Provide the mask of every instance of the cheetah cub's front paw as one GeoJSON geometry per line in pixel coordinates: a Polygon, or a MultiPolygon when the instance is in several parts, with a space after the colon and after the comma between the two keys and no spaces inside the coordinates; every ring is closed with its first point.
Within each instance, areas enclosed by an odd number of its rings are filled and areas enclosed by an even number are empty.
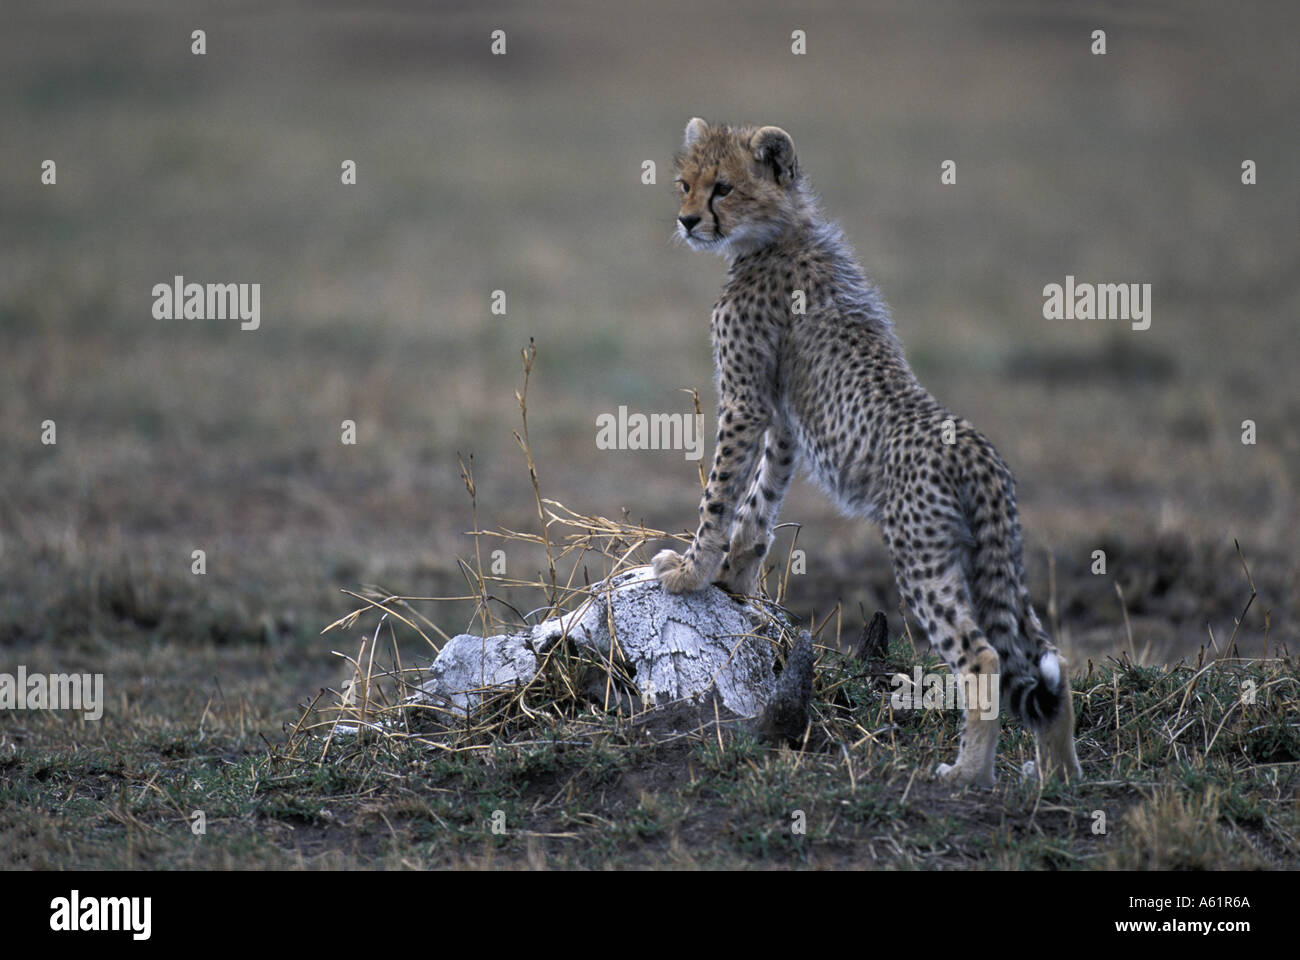
{"type": "Polygon", "coordinates": [[[676,594],[694,592],[705,586],[707,582],[698,566],[673,550],[667,549],[656,554],[652,561],[653,571],[667,592],[676,594]]]}

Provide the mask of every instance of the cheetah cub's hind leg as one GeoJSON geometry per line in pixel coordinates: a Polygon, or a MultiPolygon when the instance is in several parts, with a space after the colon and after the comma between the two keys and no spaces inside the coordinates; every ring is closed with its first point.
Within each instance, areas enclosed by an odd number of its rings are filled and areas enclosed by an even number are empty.
{"type": "Polygon", "coordinates": [[[727,551],[719,577],[722,586],[731,593],[748,596],[756,595],[762,569],[774,536],[773,529],[782,502],[797,467],[797,452],[793,433],[783,424],[775,423],[767,430],[763,457],[734,520],[727,551]]]}
{"type": "Polygon", "coordinates": [[[976,622],[968,589],[959,566],[954,564],[945,569],[898,571],[900,586],[910,605],[910,611],[926,632],[933,647],[953,671],[960,695],[964,693],[963,719],[958,756],[953,764],[941,763],[935,770],[940,779],[955,786],[993,787],[995,781],[994,764],[1000,729],[999,705],[993,678],[998,677],[1001,669],[999,657],[976,622]],[[984,694],[992,694],[991,701],[981,703],[984,694]]]}

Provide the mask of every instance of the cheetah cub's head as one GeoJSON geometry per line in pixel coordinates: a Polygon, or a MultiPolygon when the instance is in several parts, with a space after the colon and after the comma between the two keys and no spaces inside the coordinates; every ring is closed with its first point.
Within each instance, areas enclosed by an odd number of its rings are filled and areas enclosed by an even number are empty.
{"type": "Polygon", "coordinates": [[[713,251],[733,259],[771,244],[801,218],[806,200],[792,140],[784,130],[774,126],[733,128],[694,118],[686,126],[683,148],[675,158],[675,186],[681,200],[676,235],[693,249],[713,251]]]}

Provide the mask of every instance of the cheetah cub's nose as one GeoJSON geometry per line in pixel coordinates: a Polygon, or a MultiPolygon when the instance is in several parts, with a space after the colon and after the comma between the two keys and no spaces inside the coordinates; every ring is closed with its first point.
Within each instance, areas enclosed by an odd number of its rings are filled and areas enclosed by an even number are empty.
{"type": "Polygon", "coordinates": [[[701,217],[697,215],[685,215],[678,218],[681,224],[687,233],[690,233],[694,226],[700,222],[701,217]]]}

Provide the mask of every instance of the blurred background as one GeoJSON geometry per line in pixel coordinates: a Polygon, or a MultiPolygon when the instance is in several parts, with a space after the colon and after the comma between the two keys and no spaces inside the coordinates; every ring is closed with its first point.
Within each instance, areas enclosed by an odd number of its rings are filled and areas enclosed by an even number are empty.
{"type": "MultiPolygon", "coordinates": [[[[1297,9],[1294,4],[818,3],[581,3],[164,4],[7,2],[0,69],[0,650],[47,670],[111,666],[139,693],[213,673],[282,701],[339,668],[319,630],[355,603],[339,591],[371,583],[408,596],[465,592],[457,558],[473,556],[471,504],[456,459],[473,454],[481,526],[536,530],[534,495],[516,439],[521,347],[537,342],[527,413],[542,493],[578,510],[684,532],[695,520],[698,468],[678,451],[598,451],[595,417],[618,410],[689,413],[688,387],[700,390],[707,421],[715,412],[707,323],[725,263],[674,245],[671,159],[688,118],[782,126],[792,134],[804,169],[891,305],[899,335],[922,383],[992,438],[1017,475],[1032,588],[1068,652],[1094,659],[1127,647],[1120,584],[1136,651],[1152,662],[1194,655],[1213,633],[1221,645],[1252,592],[1233,542],[1238,540],[1258,593],[1237,637],[1243,653],[1296,642],[1298,360],[1297,9]],[[236,320],[154,320],[152,286],[180,274],[190,281],[261,283],[261,329],[244,333],[236,320]],[[1078,281],[1152,284],[1151,329],[1135,332],[1125,320],[1044,320],[1043,287],[1078,281]],[[57,186],[40,184],[43,160],[57,161],[57,186]],[[340,443],[342,420],[357,421],[357,445],[340,443]],[[191,574],[192,550],[206,550],[207,576],[191,574]],[[57,446],[40,443],[44,420],[57,422],[57,446]],[[1242,161],[1256,162],[1258,185],[1241,184],[1242,161]],[[192,30],[206,31],[206,55],[191,55],[192,30]],[[356,186],[339,183],[343,161],[356,161],[356,186]],[[791,54],[792,30],[806,31],[807,54],[791,54]],[[956,185],[940,184],[942,161],[956,162],[956,185]],[[1107,54],[1091,54],[1093,30],[1106,31],[1107,54]],[[506,315],[490,312],[493,290],[506,291],[506,315]],[[506,55],[490,53],[495,29],[506,31],[506,55]],[[1257,444],[1241,443],[1245,419],[1257,423],[1257,444]],[[657,164],[657,184],[641,183],[644,161],[657,164]],[[1094,550],[1106,551],[1106,574],[1092,574],[1094,550]]],[[[846,631],[878,607],[901,629],[888,561],[873,527],[841,518],[817,490],[799,481],[781,517],[798,523],[808,571],[790,583],[793,610],[820,619],[842,601],[846,631]]],[[[468,607],[425,608],[451,634],[469,627],[468,607]]],[[[531,579],[539,558],[512,551],[507,572],[531,579]]]]}

